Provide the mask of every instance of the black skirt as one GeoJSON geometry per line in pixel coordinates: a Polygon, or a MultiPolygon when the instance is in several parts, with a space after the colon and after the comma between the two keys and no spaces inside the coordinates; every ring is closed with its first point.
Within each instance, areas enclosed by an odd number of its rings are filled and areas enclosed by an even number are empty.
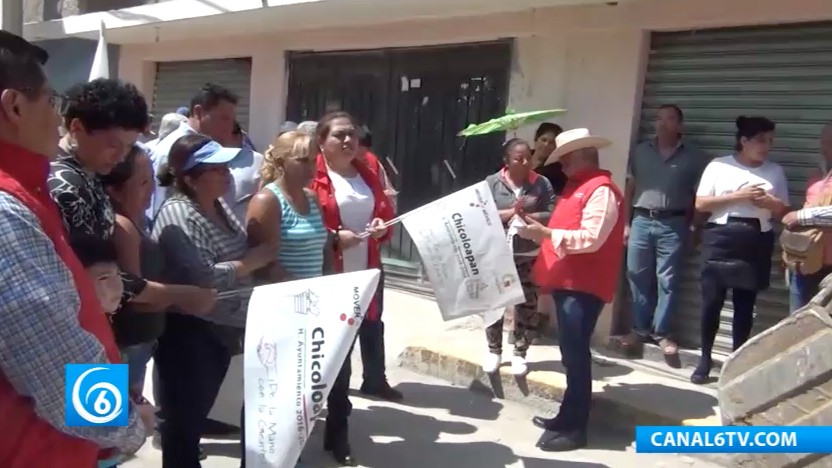
{"type": "Polygon", "coordinates": [[[714,278],[724,287],[760,291],[767,289],[770,284],[773,251],[775,238],[774,229],[761,233],[759,223],[756,219],[738,218],[730,218],[727,224],[722,225],[710,223],[703,232],[702,245],[702,276],[714,278]]]}

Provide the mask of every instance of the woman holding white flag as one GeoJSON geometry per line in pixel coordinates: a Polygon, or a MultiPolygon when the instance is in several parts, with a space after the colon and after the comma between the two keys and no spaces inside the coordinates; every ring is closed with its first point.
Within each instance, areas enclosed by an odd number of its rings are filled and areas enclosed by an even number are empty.
{"type": "MultiPolygon", "coordinates": [[[[316,129],[316,145],[320,152],[317,156],[315,173],[310,187],[316,193],[320,203],[324,223],[333,237],[334,269],[338,273],[358,271],[381,267],[380,245],[391,237],[391,231],[384,224],[394,217],[393,208],[381,184],[377,170],[358,160],[358,134],[354,120],[348,113],[336,112],[323,116],[316,129]],[[364,232],[370,232],[368,237],[359,236],[364,232]]],[[[338,462],[343,465],[356,466],[348,441],[348,417],[351,411],[351,404],[348,397],[351,364],[349,354],[328,398],[328,414],[324,441],[325,449],[331,451],[338,462]]],[[[365,393],[382,396],[389,400],[394,396],[401,398],[401,394],[390,387],[385,378],[379,382],[366,382],[362,387],[365,393]],[[374,387],[365,387],[368,383],[374,387]]],[[[369,306],[364,321],[379,321],[380,317],[378,304],[374,302],[369,306]]],[[[363,363],[365,367],[372,365],[383,367],[383,353],[375,354],[382,362],[363,363]]]]}
{"type": "MultiPolygon", "coordinates": [[[[316,194],[305,187],[311,182],[315,169],[315,154],[312,150],[312,136],[294,131],[279,135],[265,153],[261,175],[264,186],[254,197],[248,206],[247,217],[247,234],[252,245],[269,244],[277,247],[277,257],[269,267],[264,280],[269,283],[319,277],[324,274],[325,265],[332,265],[332,253],[331,242],[321,216],[321,209],[316,194]]],[[[242,453],[241,468],[245,468],[245,426],[243,409],[241,444],[242,453]]]]}
{"type": "MultiPolygon", "coordinates": [[[[486,179],[488,183],[502,222],[507,229],[518,216],[526,215],[541,223],[547,223],[554,207],[555,197],[551,184],[548,179],[531,170],[532,152],[530,145],[522,139],[514,138],[502,145],[504,167],[486,179]]],[[[511,369],[514,375],[523,375],[527,372],[526,353],[533,338],[530,332],[536,330],[541,317],[537,307],[538,291],[530,276],[533,263],[539,251],[539,246],[534,242],[515,236],[509,236],[518,273],[525,295],[526,302],[514,306],[514,352],[511,369]]],[[[498,370],[502,360],[503,317],[486,327],[486,335],[489,349],[483,362],[484,372],[492,373],[498,370]]]]}
{"type": "MultiPolygon", "coordinates": [[[[215,288],[220,291],[244,290],[252,284],[252,273],[271,263],[276,248],[266,243],[249,249],[245,231],[221,197],[227,190],[231,177],[228,163],[241,152],[241,148],[224,148],[203,134],[190,134],[180,137],[172,146],[167,165],[163,165],[158,176],[161,186],[173,186],[175,193],[162,204],[153,225],[152,237],[157,240],[165,255],[167,264],[166,279],[173,283],[215,288]]],[[[162,468],[199,468],[199,441],[205,421],[223,382],[232,356],[239,353],[246,320],[249,294],[238,294],[218,300],[212,312],[198,318],[174,307],[167,316],[167,322],[154,356],[162,386],[162,411],[164,418],[160,428],[162,447],[162,468]]]]}

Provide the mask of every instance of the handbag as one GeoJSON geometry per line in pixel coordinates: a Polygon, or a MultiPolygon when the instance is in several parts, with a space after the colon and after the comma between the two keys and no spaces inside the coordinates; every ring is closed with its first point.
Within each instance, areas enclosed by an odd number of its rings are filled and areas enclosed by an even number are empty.
{"type": "MultiPolygon", "coordinates": [[[[790,229],[783,229],[780,236],[780,243],[782,251],[782,259],[787,269],[793,272],[806,275],[820,271],[824,263],[824,241],[826,234],[824,230],[816,227],[797,227],[790,229]]],[[[832,204],[832,191],[826,191],[815,203],[807,204],[807,207],[827,206],[832,204]]]]}

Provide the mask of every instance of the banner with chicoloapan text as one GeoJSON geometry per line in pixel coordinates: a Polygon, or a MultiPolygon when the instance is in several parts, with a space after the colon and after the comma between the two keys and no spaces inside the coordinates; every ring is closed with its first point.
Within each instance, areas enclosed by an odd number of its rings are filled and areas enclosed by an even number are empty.
{"type": "Polygon", "coordinates": [[[450,320],[477,314],[483,314],[524,302],[525,298],[509,244],[488,184],[482,181],[403,215],[401,220],[418,250],[444,320],[450,320]]]}
{"type": "Polygon", "coordinates": [[[353,343],[359,327],[375,294],[380,275],[378,269],[261,286],[253,290],[248,311],[244,351],[244,376],[246,468],[294,468],[318,416],[324,407],[331,388],[353,343]]]}

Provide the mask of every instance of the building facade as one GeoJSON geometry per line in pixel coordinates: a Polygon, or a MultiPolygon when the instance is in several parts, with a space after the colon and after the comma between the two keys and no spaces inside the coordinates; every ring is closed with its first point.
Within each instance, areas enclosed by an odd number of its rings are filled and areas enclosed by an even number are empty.
{"type": "MultiPolygon", "coordinates": [[[[762,114],[778,122],[773,159],[786,167],[795,205],[799,202],[809,171],[817,166],[819,128],[832,116],[832,2],[813,0],[634,0],[613,2],[590,0],[522,0],[514,3],[491,0],[409,0],[355,4],[340,0],[237,0],[225,1],[171,0],[109,12],[93,13],[25,25],[28,38],[96,37],[99,21],[106,21],[109,40],[119,45],[118,75],[137,84],[152,100],[157,117],[186,103],[196,86],[209,79],[233,88],[242,98],[240,117],[258,147],[266,146],[282,121],[316,118],[329,107],[344,107],[369,124],[379,137],[379,154],[385,159],[402,193],[404,208],[416,206],[482,178],[499,167],[498,137],[462,141],[452,135],[470,123],[499,115],[507,108],[522,111],[563,107],[569,110],[557,122],[565,127],[586,127],[613,140],[614,146],[603,152],[603,163],[623,185],[628,153],[635,142],[650,137],[656,108],[663,103],[676,103],[686,112],[687,137],[713,155],[730,154],[736,116],[762,114]]],[[[677,315],[683,345],[698,347],[698,277],[694,253],[683,286],[685,298],[677,315]]],[[[759,299],[757,328],[767,327],[787,314],[787,293],[783,275],[775,270],[772,288],[759,299]]],[[[387,252],[392,266],[403,277],[418,278],[418,261],[404,233],[387,252]]],[[[627,328],[625,294],[599,326],[599,339],[627,328]]],[[[719,334],[723,351],[730,347],[730,310],[726,309],[726,328],[719,334]]],[[[530,137],[535,128],[525,128],[519,136],[530,137]]]]}
{"type": "MultiPolygon", "coordinates": [[[[89,77],[97,46],[97,41],[87,39],[72,38],[56,39],[34,42],[49,53],[50,58],[45,67],[51,83],[52,87],[60,92],[79,82],[86,82],[89,77]]],[[[117,77],[119,49],[119,45],[109,45],[108,50],[110,65],[110,77],[117,77]]]]}

